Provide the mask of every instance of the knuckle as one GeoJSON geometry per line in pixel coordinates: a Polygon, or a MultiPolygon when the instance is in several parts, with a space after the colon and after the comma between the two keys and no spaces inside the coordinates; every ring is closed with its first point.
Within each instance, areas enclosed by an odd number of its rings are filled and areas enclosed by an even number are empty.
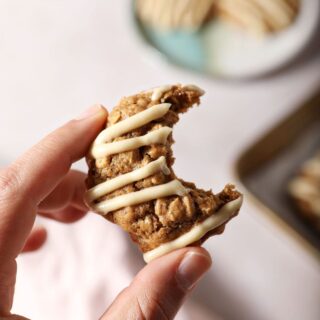
{"type": "Polygon", "coordinates": [[[34,147],[36,152],[41,155],[45,153],[48,157],[52,157],[57,151],[59,144],[63,141],[64,137],[60,137],[59,135],[54,132],[50,134],[34,147]]]}
{"type": "Polygon", "coordinates": [[[19,190],[21,185],[21,180],[17,170],[13,167],[12,166],[0,172],[0,201],[6,200],[7,199],[18,193],[19,190]]]}
{"type": "Polygon", "coordinates": [[[73,160],[68,152],[66,152],[61,148],[61,144],[66,138],[66,136],[62,134],[54,132],[46,137],[43,141],[34,147],[34,154],[38,154],[38,156],[43,158],[50,159],[54,159],[58,160],[60,164],[63,169],[63,173],[66,174],[69,170],[72,164],[73,160]]]}
{"type": "Polygon", "coordinates": [[[146,320],[148,319],[145,314],[138,298],[136,298],[136,318],[139,320],[146,320]]]}
{"type": "Polygon", "coordinates": [[[72,164],[73,160],[69,152],[60,146],[64,145],[64,141],[68,141],[68,137],[73,130],[65,126],[58,129],[46,137],[43,144],[41,144],[41,146],[44,150],[43,151],[48,154],[49,154],[53,157],[58,157],[61,163],[63,163],[69,168],[72,164]]]}
{"type": "Polygon", "coordinates": [[[137,301],[140,315],[141,316],[141,320],[144,319],[150,319],[169,320],[173,318],[169,316],[169,315],[164,304],[164,301],[160,300],[158,295],[150,294],[149,295],[146,291],[142,299],[143,303],[139,297],[137,297],[137,301]]]}

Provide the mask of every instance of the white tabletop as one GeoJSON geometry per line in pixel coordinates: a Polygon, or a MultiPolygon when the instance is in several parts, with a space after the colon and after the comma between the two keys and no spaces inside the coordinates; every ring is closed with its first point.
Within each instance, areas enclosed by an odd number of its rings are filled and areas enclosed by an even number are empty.
{"type": "MultiPolygon", "coordinates": [[[[235,159],[242,150],[312,93],[320,82],[320,56],[309,55],[287,69],[263,79],[242,83],[232,83],[207,78],[162,62],[149,52],[135,33],[129,9],[130,1],[80,0],[74,1],[1,0],[0,5],[0,135],[0,164],[8,163],[52,129],[79,113],[84,108],[96,102],[112,107],[122,96],[165,83],[194,83],[207,90],[201,106],[184,115],[175,130],[176,173],[187,180],[194,181],[201,187],[219,191],[227,181],[235,181],[232,172],[235,159]]],[[[298,320],[302,319],[315,320],[320,318],[320,276],[319,263],[268,219],[248,200],[244,205],[239,217],[229,224],[223,236],[209,240],[205,246],[213,254],[214,264],[210,273],[195,291],[193,305],[189,304],[189,312],[180,312],[180,319],[188,319],[196,312],[198,320],[213,318],[203,315],[208,311],[226,319],[298,320]]],[[[127,285],[134,274],[142,265],[141,257],[118,226],[105,222],[93,213],[70,227],[43,219],[39,221],[49,229],[48,243],[37,253],[20,257],[14,311],[36,319],[96,319],[121,289],[127,285]]],[[[81,162],[76,166],[86,169],[81,162]]]]}

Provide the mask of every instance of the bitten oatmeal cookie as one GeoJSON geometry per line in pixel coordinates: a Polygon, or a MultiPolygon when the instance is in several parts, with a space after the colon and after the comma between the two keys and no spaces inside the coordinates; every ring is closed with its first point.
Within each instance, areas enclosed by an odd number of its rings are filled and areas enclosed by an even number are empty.
{"type": "Polygon", "coordinates": [[[227,185],[219,194],[215,195],[210,191],[198,190],[193,183],[183,181],[176,176],[172,168],[174,161],[171,147],[174,142],[172,134],[172,128],[179,119],[179,114],[185,112],[194,105],[200,103],[200,97],[205,93],[199,88],[192,85],[169,85],[142,92],[133,96],[123,98],[110,114],[108,119],[107,128],[100,133],[94,142],[87,157],[88,170],[86,202],[92,210],[100,214],[110,221],[120,225],[140,247],[144,254],[144,259],[148,262],[157,257],[176,249],[193,244],[200,244],[212,235],[222,233],[226,223],[238,213],[242,203],[242,195],[231,185],[227,185]]]}

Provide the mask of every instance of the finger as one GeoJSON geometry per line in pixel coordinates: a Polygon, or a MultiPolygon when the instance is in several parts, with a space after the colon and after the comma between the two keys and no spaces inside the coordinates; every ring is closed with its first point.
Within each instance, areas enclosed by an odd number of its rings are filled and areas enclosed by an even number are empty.
{"type": "Polygon", "coordinates": [[[173,319],[186,297],[194,287],[195,285],[211,265],[211,260],[210,256],[206,250],[202,248],[184,248],[159,258],[153,261],[144,268],[135,278],[129,287],[124,290],[101,318],[103,320],[111,320],[115,319],[119,320],[130,319],[173,319]]]}
{"type": "Polygon", "coordinates": [[[10,315],[7,317],[0,318],[2,320],[29,320],[31,319],[27,318],[17,315],[10,315]]]}
{"type": "Polygon", "coordinates": [[[106,110],[100,106],[95,106],[87,117],[69,121],[68,123],[50,134],[28,151],[7,169],[4,174],[5,175],[7,188],[14,184],[13,188],[9,188],[8,193],[12,195],[12,189],[18,189],[22,197],[28,197],[38,205],[61,181],[68,172],[72,163],[83,157],[86,153],[92,141],[99,131],[106,120],[106,110]],[[10,177],[13,181],[8,181],[10,177]]]}
{"type": "Polygon", "coordinates": [[[0,318],[2,320],[30,320],[30,319],[17,315],[7,315],[9,316],[0,318]]]}
{"type": "Polygon", "coordinates": [[[69,122],[49,135],[32,148],[0,174],[0,281],[0,316],[9,314],[12,306],[14,283],[16,272],[11,266],[15,266],[15,259],[21,251],[34,222],[38,204],[60,183],[69,170],[72,163],[85,155],[92,141],[105,123],[107,116],[106,110],[100,106],[91,109],[79,118],[69,122]],[[4,274],[7,279],[11,279],[9,284],[2,282],[4,274]]]}
{"type": "Polygon", "coordinates": [[[38,250],[45,242],[47,238],[47,232],[45,228],[41,226],[38,226],[33,229],[28,237],[24,246],[22,250],[22,252],[30,252],[38,250]]]}
{"type": "Polygon", "coordinates": [[[74,170],[70,170],[68,173],[59,184],[39,205],[39,210],[48,212],[63,208],[70,205],[83,211],[87,211],[88,209],[83,200],[84,194],[86,189],[84,180],[85,182],[86,175],[82,172],[74,170]]]}
{"type": "Polygon", "coordinates": [[[85,155],[92,141],[101,129],[106,120],[106,111],[101,107],[90,108],[90,112],[85,116],[69,122],[49,135],[32,148],[21,157],[2,173],[0,177],[0,208],[1,212],[0,221],[0,261],[7,261],[15,258],[20,252],[31,229],[34,222],[37,206],[62,180],[69,170],[72,163],[85,155]],[[11,237],[13,233],[16,237],[11,237]]]}
{"type": "Polygon", "coordinates": [[[77,221],[84,217],[86,215],[87,211],[83,211],[71,206],[62,209],[54,212],[41,212],[41,210],[38,214],[44,217],[61,222],[66,223],[72,223],[77,221]]]}

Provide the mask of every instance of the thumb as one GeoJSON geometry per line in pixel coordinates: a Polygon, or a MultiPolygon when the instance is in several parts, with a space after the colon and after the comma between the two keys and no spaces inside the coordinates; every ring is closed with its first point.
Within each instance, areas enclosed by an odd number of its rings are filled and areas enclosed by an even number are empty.
{"type": "Polygon", "coordinates": [[[126,319],[173,319],[181,306],[186,297],[194,287],[197,282],[209,268],[211,265],[211,257],[205,249],[196,247],[198,248],[187,248],[181,249],[159,258],[153,261],[140,271],[129,287],[122,291],[113,303],[102,317],[101,320],[110,320],[115,319],[119,320],[126,319]]]}

